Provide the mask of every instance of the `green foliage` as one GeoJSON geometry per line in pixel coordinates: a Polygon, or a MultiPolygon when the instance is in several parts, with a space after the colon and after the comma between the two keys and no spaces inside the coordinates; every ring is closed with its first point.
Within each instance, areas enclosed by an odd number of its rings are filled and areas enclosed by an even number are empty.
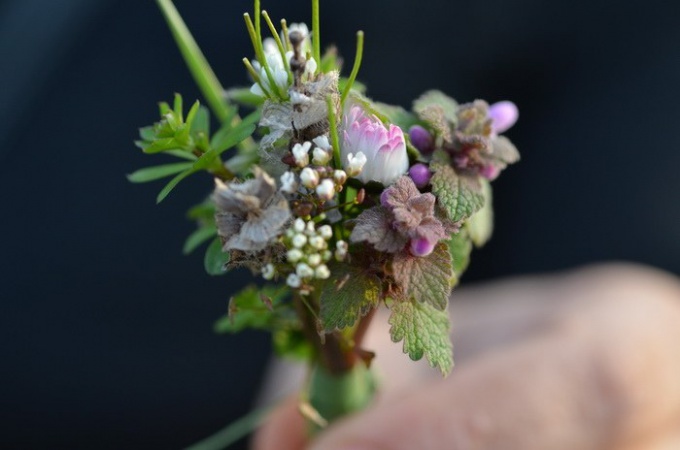
{"type": "Polygon", "coordinates": [[[321,289],[320,300],[320,318],[325,331],[330,332],[336,329],[340,329],[354,325],[359,318],[365,315],[372,309],[378,306],[380,300],[381,288],[380,280],[374,275],[368,274],[363,268],[346,264],[336,264],[330,267],[335,282],[326,282],[321,289]]]}
{"type": "Polygon", "coordinates": [[[450,254],[446,243],[439,243],[431,254],[425,257],[415,257],[406,252],[396,254],[392,262],[392,270],[395,283],[402,291],[406,300],[413,299],[418,303],[426,303],[440,310],[445,310],[448,303],[448,299],[453,285],[454,275],[450,254]]]}
{"type": "Polygon", "coordinates": [[[208,226],[201,227],[194,231],[187,239],[183,247],[183,254],[189,254],[202,244],[215,237],[217,233],[216,227],[213,225],[206,225],[208,226]]]}
{"type": "Polygon", "coordinates": [[[287,287],[267,285],[261,288],[255,285],[249,285],[230,299],[228,314],[217,321],[214,326],[215,331],[219,333],[235,333],[248,328],[262,330],[275,330],[294,329],[299,327],[298,320],[291,306],[283,302],[289,297],[290,293],[287,287]]]}
{"type": "Polygon", "coordinates": [[[274,351],[276,355],[296,360],[309,361],[313,355],[313,350],[310,343],[301,329],[293,328],[274,329],[272,336],[272,342],[274,351]]]}
{"type": "Polygon", "coordinates": [[[421,95],[421,96],[413,102],[413,109],[422,119],[422,116],[427,117],[429,110],[437,110],[442,117],[454,128],[457,121],[457,117],[458,103],[453,99],[442,92],[437,90],[430,90],[421,95]]]}
{"type": "Polygon", "coordinates": [[[452,345],[449,334],[450,326],[447,310],[441,311],[428,304],[411,300],[409,301],[393,301],[389,306],[391,310],[389,321],[391,338],[393,342],[399,342],[403,340],[403,351],[413,360],[419,360],[426,355],[431,367],[439,369],[444,376],[449,374],[453,366],[452,345]]]}
{"type": "Polygon", "coordinates": [[[194,163],[188,162],[184,163],[174,163],[144,168],[136,171],[128,176],[128,181],[135,183],[142,183],[156,180],[170,176],[186,170],[192,167],[194,163]]]}
{"type": "Polygon", "coordinates": [[[217,237],[211,242],[206,251],[204,259],[204,266],[206,271],[209,275],[216,276],[223,275],[226,273],[225,266],[229,261],[230,257],[229,253],[223,252],[221,240],[217,237]]]}
{"type": "Polygon", "coordinates": [[[436,163],[432,163],[431,168],[434,174],[431,180],[432,192],[436,197],[451,221],[456,222],[469,218],[483,206],[484,202],[484,194],[479,180],[477,176],[458,174],[449,164],[436,163]]]}
{"type": "Polygon", "coordinates": [[[472,249],[472,243],[467,231],[464,227],[460,232],[452,236],[448,243],[448,247],[452,260],[452,267],[457,280],[456,281],[460,279],[470,263],[470,256],[472,249]]]}
{"type": "Polygon", "coordinates": [[[264,97],[254,94],[250,90],[250,88],[233,88],[227,90],[225,94],[228,99],[238,104],[254,108],[261,106],[264,102],[264,97]]]}
{"type": "Polygon", "coordinates": [[[492,190],[490,182],[485,179],[481,180],[484,199],[484,206],[469,219],[466,224],[466,227],[472,240],[476,247],[481,247],[487,243],[493,232],[493,223],[492,190]]]}

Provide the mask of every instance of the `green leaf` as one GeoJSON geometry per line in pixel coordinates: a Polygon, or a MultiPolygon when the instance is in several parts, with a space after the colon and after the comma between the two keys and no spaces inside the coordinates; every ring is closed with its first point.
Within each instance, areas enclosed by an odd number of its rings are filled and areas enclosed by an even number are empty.
{"type": "Polygon", "coordinates": [[[309,361],[313,355],[313,350],[311,344],[306,337],[304,333],[301,329],[285,329],[275,330],[272,334],[272,342],[274,351],[277,356],[303,361],[309,361]]]}
{"type": "Polygon", "coordinates": [[[228,149],[233,147],[251,135],[255,129],[255,124],[259,119],[259,112],[254,112],[243,119],[242,122],[235,126],[227,125],[223,127],[215,134],[211,140],[211,146],[215,153],[219,155],[228,149]]]}
{"type": "Polygon", "coordinates": [[[212,238],[216,235],[217,231],[215,225],[211,225],[202,227],[194,231],[187,239],[183,247],[183,251],[184,255],[189,254],[195,250],[198,246],[212,238]]]}
{"type": "Polygon", "coordinates": [[[482,186],[483,194],[485,199],[484,206],[469,219],[466,224],[469,234],[476,247],[481,247],[487,243],[493,232],[493,223],[492,190],[490,182],[486,179],[482,179],[482,186]]]}
{"type": "Polygon", "coordinates": [[[404,294],[406,299],[413,299],[419,303],[426,303],[440,310],[445,310],[453,286],[454,274],[452,265],[451,256],[445,243],[439,243],[430,255],[423,257],[412,256],[407,252],[397,253],[392,262],[392,271],[395,282],[404,294]]]}
{"type": "Polygon", "coordinates": [[[198,137],[198,133],[202,133],[209,137],[210,133],[210,114],[208,109],[204,106],[200,106],[197,112],[191,125],[191,132],[194,137],[198,137]]]}
{"type": "Polygon", "coordinates": [[[230,254],[222,251],[222,243],[219,237],[217,237],[211,242],[206,251],[204,259],[204,266],[206,271],[209,275],[216,276],[223,275],[226,273],[225,266],[230,260],[230,254]]]}
{"type": "Polygon", "coordinates": [[[157,204],[163,201],[167,196],[181,181],[196,172],[192,167],[182,172],[176,176],[169,182],[165,186],[159,193],[156,200],[157,204]]]}
{"type": "Polygon", "coordinates": [[[477,176],[457,174],[453,168],[447,164],[435,163],[430,166],[434,174],[431,180],[432,188],[432,193],[435,195],[451,221],[456,222],[469,218],[483,206],[484,202],[484,192],[477,176]]]}
{"type": "Polygon", "coordinates": [[[193,163],[176,163],[157,166],[144,168],[136,171],[128,175],[127,177],[130,182],[137,183],[143,183],[163,178],[180,172],[192,167],[193,163]]]}
{"type": "Polygon", "coordinates": [[[139,129],[139,133],[140,137],[143,141],[153,141],[156,137],[155,133],[154,128],[153,126],[147,126],[139,129]]]}
{"type": "Polygon", "coordinates": [[[183,159],[191,161],[195,161],[199,158],[195,155],[185,150],[168,150],[163,153],[167,154],[183,159]]]}
{"type": "Polygon", "coordinates": [[[142,143],[143,147],[143,152],[148,154],[152,154],[161,152],[169,150],[178,150],[182,148],[181,144],[173,137],[169,138],[165,138],[157,139],[152,142],[148,143],[142,143]]]}
{"type": "Polygon", "coordinates": [[[224,90],[177,10],[171,0],[156,0],[163,13],[169,26],[182,55],[191,73],[206,99],[212,110],[220,121],[225,122],[228,118],[230,114],[230,108],[223,100],[223,94],[224,90]]]}
{"type": "Polygon", "coordinates": [[[452,98],[440,91],[436,90],[430,90],[421,95],[421,96],[413,102],[413,109],[418,115],[422,115],[427,109],[434,107],[441,111],[444,118],[449,122],[455,126],[457,119],[458,103],[452,98]]]}
{"type": "Polygon", "coordinates": [[[235,333],[247,328],[268,330],[275,329],[282,329],[299,326],[299,322],[291,306],[282,302],[289,296],[289,289],[284,286],[277,286],[267,285],[260,289],[255,285],[249,285],[231,298],[229,304],[229,313],[217,321],[214,326],[215,331],[219,333],[235,333]],[[265,303],[264,298],[269,304],[265,303]]]}
{"type": "Polygon", "coordinates": [[[198,221],[207,222],[213,222],[215,213],[215,204],[209,199],[199,204],[194,206],[187,211],[187,218],[198,221]]]}
{"type": "Polygon", "coordinates": [[[396,343],[403,340],[403,352],[408,354],[412,360],[420,360],[424,355],[428,359],[430,366],[439,369],[445,377],[449,374],[453,366],[452,344],[449,336],[450,328],[450,323],[447,311],[440,311],[428,304],[412,301],[393,301],[390,306],[391,314],[389,319],[391,340],[396,343]]]}
{"type": "Polygon", "coordinates": [[[343,264],[335,264],[330,267],[335,282],[327,282],[323,284],[320,296],[320,319],[325,331],[330,332],[336,329],[340,329],[354,325],[357,320],[379,305],[381,290],[381,284],[379,279],[374,275],[369,274],[360,267],[343,264]]]}
{"type": "Polygon", "coordinates": [[[254,108],[259,106],[263,104],[265,99],[261,96],[252,93],[249,88],[233,88],[226,91],[226,97],[230,100],[236,103],[254,108]]]}
{"type": "Polygon", "coordinates": [[[418,123],[417,117],[413,114],[402,107],[379,102],[373,102],[373,108],[388,119],[389,123],[392,123],[400,127],[406,133],[410,127],[418,123]]]}
{"type": "Polygon", "coordinates": [[[469,264],[471,251],[472,251],[472,243],[466,229],[464,228],[456,234],[452,236],[448,243],[449,252],[451,256],[453,265],[453,270],[457,279],[460,279],[467,268],[469,264]]]}

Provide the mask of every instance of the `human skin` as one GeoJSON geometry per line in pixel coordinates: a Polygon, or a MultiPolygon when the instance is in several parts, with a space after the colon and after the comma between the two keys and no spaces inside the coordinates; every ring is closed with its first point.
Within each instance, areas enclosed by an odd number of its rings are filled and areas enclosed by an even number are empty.
{"type": "Polygon", "coordinates": [[[364,346],[377,351],[376,367],[383,376],[380,395],[368,410],[332,425],[311,443],[306,441],[305,424],[297,409],[295,395],[276,409],[253,439],[254,450],[298,450],[304,448],[330,450],[489,450],[671,450],[680,448],[680,282],[677,277],[649,268],[619,264],[586,267],[566,274],[517,278],[455,291],[451,306],[456,366],[447,380],[422,363],[413,363],[400,352],[400,346],[389,342],[385,313],[376,317],[364,346]]]}

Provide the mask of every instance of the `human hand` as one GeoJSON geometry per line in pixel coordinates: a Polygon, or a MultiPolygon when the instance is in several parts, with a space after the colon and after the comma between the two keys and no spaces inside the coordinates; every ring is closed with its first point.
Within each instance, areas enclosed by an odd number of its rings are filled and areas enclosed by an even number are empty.
{"type": "MultiPolygon", "coordinates": [[[[368,410],[334,424],[309,445],[312,450],[437,450],[441,449],[512,450],[671,450],[680,448],[680,284],[677,278],[649,269],[624,265],[609,265],[588,268],[564,275],[514,279],[456,291],[451,307],[456,365],[450,378],[443,380],[424,364],[411,362],[400,351],[400,346],[390,342],[385,317],[377,317],[366,339],[365,348],[377,350],[376,366],[385,375],[378,400],[368,410]]],[[[305,424],[296,407],[296,398],[279,407],[253,440],[255,450],[297,450],[305,447],[305,424]]]]}

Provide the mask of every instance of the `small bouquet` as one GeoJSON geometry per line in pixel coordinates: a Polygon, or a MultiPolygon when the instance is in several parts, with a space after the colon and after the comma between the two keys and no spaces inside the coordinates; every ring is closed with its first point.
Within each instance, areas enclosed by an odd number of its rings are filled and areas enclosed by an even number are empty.
{"type": "Polygon", "coordinates": [[[216,331],[233,333],[248,328],[271,331],[277,354],[305,359],[311,370],[301,403],[307,417],[318,427],[368,405],[376,388],[370,365],[375,355],[361,343],[375,310],[385,305],[390,311],[391,337],[413,361],[424,357],[445,376],[453,366],[447,307],[449,296],[468,264],[472,247],[484,245],[492,233],[491,182],[508,165],[520,160],[517,149],[501,134],[515,123],[518,113],[514,104],[505,101],[489,105],[480,99],[463,105],[438,90],[428,91],[415,100],[410,110],[368,99],[365,86],[356,81],[363,54],[363,32],[358,32],[355,61],[348,77],[343,77],[343,63],[334,47],[321,52],[318,0],[312,0],[313,27],[281,21],[279,29],[255,0],[254,16],[244,15],[255,58],[242,59],[253,86],[223,90],[170,0],[158,0],[180,49],[220,126],[212,133],[209,110],[195,102],[185,115],[181,96],[176,95],[173,106],[161,102],[159,123],[141,129],[140,149],[149,154],[162,153],[182,161],[143,169],[128,176],[134,183],[174,176],[157,197],[159,203],[186,177],[204,171],[214,178],[215,189],[207,199],[188,211],[199,227],[185,242],[185,253],[210,240],[204,261],[209,274],[218,275],[245,268],[264,278],[265,284],[249,286],[231,298],[227,315],[216,323],[216,331]],[[241,119],[241,109],[253,111],[241,119]]]}

